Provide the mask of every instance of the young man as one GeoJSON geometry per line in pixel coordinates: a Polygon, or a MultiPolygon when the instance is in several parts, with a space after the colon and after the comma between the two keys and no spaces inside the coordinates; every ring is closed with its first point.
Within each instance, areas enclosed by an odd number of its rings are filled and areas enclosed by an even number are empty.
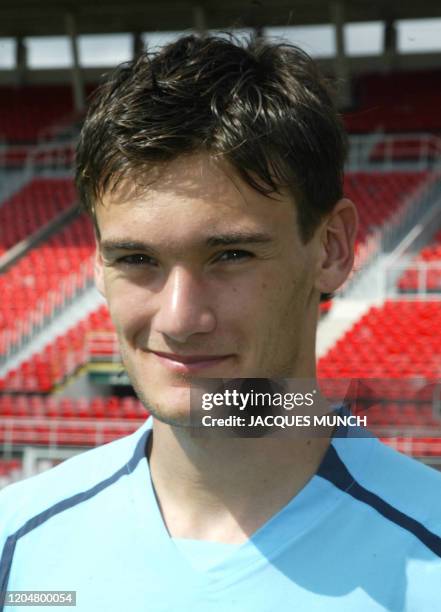
{"type": "Polygon", "coordinates": [[[118,69],[93,102],[79,142],[77,183],[83,203],[93,218],[97,237],[96,281],[105,296],[118,333],[123,360],[135,389],[153,418],[132,436],[75,457],[43,475],[10,487],[0,497],[2,549],[0,584],[3,590],[76,590],[78,610],[222,611],[361,610],[434,610],[440,603],[441,566],[440,475],[390,450],[371,437],[254,437],[196,436],[189,422],[191,384],[198,379],[316,379],[315,338],[320,298],[337,290],[351,271],[357,222],[355,206],[343,197],[342,182],[345,141],[340,121],[316,66],[298,48],[255,41],[243,46],[219,38],[190,36],[118,69]]]}

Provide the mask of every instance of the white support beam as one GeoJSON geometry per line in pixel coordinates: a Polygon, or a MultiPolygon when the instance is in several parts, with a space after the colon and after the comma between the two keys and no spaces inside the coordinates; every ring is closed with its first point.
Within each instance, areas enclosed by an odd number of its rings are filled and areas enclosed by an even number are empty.
{"type": "Polygon", "coordinates": [[[397,33],[396,29],[395,20],[391,18],[385,20],[383,47],[383,56],[384,62],[383,64],[385,72],[394,69],[397,57],[397,33]]]}
{"type": "Polygon", "coordinates": [[[199,5],[193,5],[193,15],[194,29],[199,35],[204,36],[207,32],[207,24],[205,11],[203,7],[199,5]]]}
{"type": "Polygon", "coordinates": [[[15,60],[16,70],[16,81],[17,85],[23,85],[26,80],[28,66],[27,61],[27,47],[22,36],[17,36],[16,39],[15,60]]]}
{"type": "Polygon", "coordinates": [[[342,108],[350,107],[352,102],[351,95],[350,73],[348,59],[345,52],[344,31],[344,7],[343,0],[334,0],[330,5],[331,20],[334,26],[336,48],[335,65],[335,73],[339,86],[339,103],[342,108]]]}
{"type": "Polygon", "coordinates": [[[132,55],[133,59],[137,59],[145,50],[144,40],[143,39],[141,31],[137,31],[132,33],[133,40],[132,55]]]}
{"type": "Polygon", "coordinates": [[[72,13],[67,13],[65,17],[66,31],[67,35],[69,36],[72,54],[73,63],[72,70],[72,84],[74,96],[74,105],[76,111],[83,111],[85,107],[85,97],[83,77],[79,60],[78,40],[77,36],[75,19],[72,13]]]}

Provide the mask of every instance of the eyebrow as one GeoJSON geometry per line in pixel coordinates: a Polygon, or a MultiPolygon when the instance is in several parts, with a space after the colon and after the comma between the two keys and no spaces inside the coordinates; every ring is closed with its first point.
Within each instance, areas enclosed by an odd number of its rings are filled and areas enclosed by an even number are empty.
{"type": "Polygon", "coordinates": [[[206,244],[211,247],[216,246],[222,246],[234,244],[251,244],[268,243],[273,241],[272,235],[260,233],[232,232],[227,234],[222,234],[209,237],[206,240],[206,244]]]}
{"type": "MultiPolygon", "coordinates": [[[[233,233],[221,234],[208,237],[202,242],[209,247],[224,246],[235,244],[264,244],[274,241],[271,235],[263,233],[231,232],[233,233]]],[[[154,246],[148,243],[142,241],[124,240],[116,240],[108,239],[100,242],[100,249],[107,252],[116,251],[151,251],[156,250],[154,246]]]]}

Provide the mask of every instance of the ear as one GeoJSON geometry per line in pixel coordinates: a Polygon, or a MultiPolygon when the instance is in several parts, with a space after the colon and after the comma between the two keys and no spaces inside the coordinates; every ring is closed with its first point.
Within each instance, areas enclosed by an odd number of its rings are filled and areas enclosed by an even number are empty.
{"type": "Polygon", "coordinates": [[[105,297],[104,271],[103,262],[98,240],[96,240],[95,256],[94,269],[94,275],[96,287],[103,297],[105,297]]]}
{"type": "Polygon", "coordinates": [[[354,261],[355,240],[358,228],[358,214],[355,205],[348,199],[344,198],[338,201],[332,212],[326,219],[323,224],[320,232],[321,252],[315,287],[322,293],[332,293],[338,289],[348,277],[352,269],[354,261]]]}

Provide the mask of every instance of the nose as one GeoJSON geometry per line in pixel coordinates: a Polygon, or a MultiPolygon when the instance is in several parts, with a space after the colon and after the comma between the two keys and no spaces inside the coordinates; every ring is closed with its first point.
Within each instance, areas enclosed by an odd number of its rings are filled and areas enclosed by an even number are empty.
{"type": "Polygon", "coordinates": [[[216,326],[216,315],[208,303],[207,293],[200,278],[192,271],[182,266],[176,266],[170,272],[161,290],[157,295],[158,305],[154,321],[154,326],[156,331],[179,343],[185,343],[194,334],[212,332],[216,326]]]}

